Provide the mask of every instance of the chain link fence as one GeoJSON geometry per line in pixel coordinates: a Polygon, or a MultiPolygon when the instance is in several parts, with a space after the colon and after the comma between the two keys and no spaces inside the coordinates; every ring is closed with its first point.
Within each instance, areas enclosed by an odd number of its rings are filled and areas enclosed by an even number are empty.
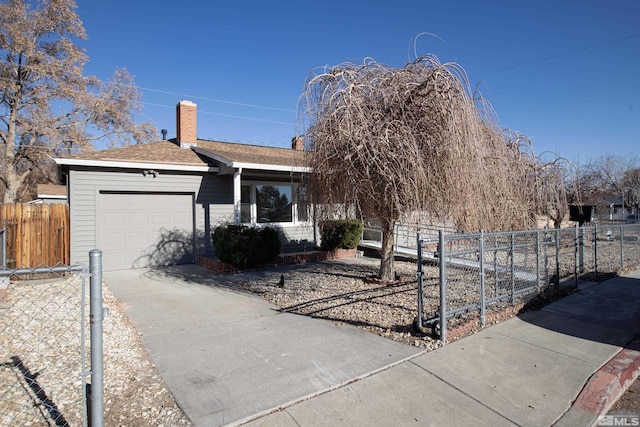
{"type": "Polygon", "coordinates": [[[557,293],[562,289],[575,288],[580,280],[597,280],[608,277],[628,268],[637,268],[640,264],[640,225],[613,225],[604,227],[579,227],[562,229],[468,234],[446,234],[440,231],[438,239],[417,237],[418,259],[418,315],[413,323],[416,328],[429,328],[445,342],[448,329],[475,322],[484,327],[489,315],[511,308],[525,305],[535,298],[543,298],[557,293]],[[436,263],[439,267],[439,290],[438,303],[434,312],[434,302],[425,300],[425,284],[429,280],[423,272],[423,263],[436,263]]]}
{"type": "MultiPolygon", "coordinates": [[[[94,349],[94,320],[101,322],[101,318],[94,318],[92,307],[94,298],[102,299],[99,295],[94,296],[92,273],[95,266],[74,265],[37,268],[11,269],[0,269],[0,281],[6,284],[4,299],[0,302],[0,426],[74,426],[87,425],[100,426],[100,416],[90,423],[89,414],[94,407],[87,382],[88,376],[95,383],[95,374],[102,374],[96,370],[88,371],[87,366],[97,367],[93,359],[99,355],[94,355],[88,360],[89,348],[94,349]],[[87,318],[91,312],[91,325],[87,318]]],[[[95,274],[101,281],[101,273],[95,274]]]]}

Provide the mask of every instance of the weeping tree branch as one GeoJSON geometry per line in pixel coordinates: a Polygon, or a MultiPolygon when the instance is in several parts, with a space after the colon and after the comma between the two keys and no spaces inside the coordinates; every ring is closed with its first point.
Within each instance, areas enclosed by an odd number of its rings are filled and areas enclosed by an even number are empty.
{"type": "MultiPolygon", "coordinates": [[[[382,65],[369,58],[362,64],[345,63],[323,69],[308,78],[299,103],[299,118],[304,131],[305,147],[309,164],[314,171],[308,184],[319,207],[319,216],[336,216],[336,207],[369,219],[378,219],[386,233],[393,233],[393,223],[410,215],[417,218],[421,225],[451,225],[460,231],[519,229],[535,226],[537,215],[549,210],[550,204],[567,205],[559,166],[547,165],[534,155],[530,142],[524,135],[500,130],[494,112],[478,90],[471,91],[465,71],[456,63],[441,64],[436,56],[427,55],[399,68],[382,65]]],[[[392,237],[384,236],[380,276],[384,281],[393,279],[392,237]]]]}

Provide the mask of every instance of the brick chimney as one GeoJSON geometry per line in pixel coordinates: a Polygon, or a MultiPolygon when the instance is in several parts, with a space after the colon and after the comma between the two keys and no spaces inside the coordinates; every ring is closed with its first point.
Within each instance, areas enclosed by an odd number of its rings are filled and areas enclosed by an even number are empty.
{"type": "Polygon", "coordinates": [[[189,148],[193,146],[197,146],[197,108],[196,104],[187,100],[182,100],[177,105],[176,113],[177,141],[181,148],[189,148]]]}
{"type": "Polygon", "coordinates": [[[292,139],[292,149],[297,151],[301,151],[304,149],[304,145],[302,136],[297,136],[292,139]]]}

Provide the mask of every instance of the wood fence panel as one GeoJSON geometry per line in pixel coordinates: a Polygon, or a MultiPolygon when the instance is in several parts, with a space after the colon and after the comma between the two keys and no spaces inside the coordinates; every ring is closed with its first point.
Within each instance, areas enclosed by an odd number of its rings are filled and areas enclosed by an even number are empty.
{"type": "Polygon", "coordinates": [[[23,268],[48,267],[62,264],[68,265],[70,261],[69,246],[69,213],[67,204],[0,204],[0,228],[5,227],[7,236],[7,268],[23,268]]]}

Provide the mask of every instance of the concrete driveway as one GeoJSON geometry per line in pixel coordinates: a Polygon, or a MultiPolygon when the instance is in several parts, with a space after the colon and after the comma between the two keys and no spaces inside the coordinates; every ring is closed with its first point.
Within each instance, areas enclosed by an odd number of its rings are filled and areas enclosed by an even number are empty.
{"type": "Polygon", "coordinates": [[[130,320],[142,335],[143,343],[180,406],[197,426],[218,426],[245,420],[332,389],[416,355],[420,350],[359,330],[355,327],[278,311],[276,306],[240,289],[234,282],[244,279],[243,275],[219,276],[194,265],[109,272],[104,274],[105,283],[118,299],[130,320]]]}

